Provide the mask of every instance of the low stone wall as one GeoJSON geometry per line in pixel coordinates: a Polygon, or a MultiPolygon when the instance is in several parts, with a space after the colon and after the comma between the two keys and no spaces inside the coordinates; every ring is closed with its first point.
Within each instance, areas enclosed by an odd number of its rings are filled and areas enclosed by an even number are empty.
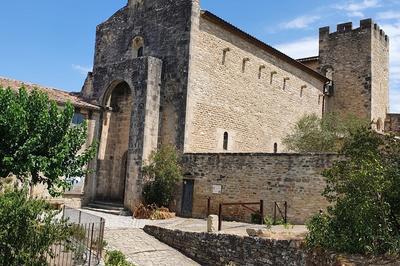
{"type": "Polygon", "coordinates": [[[302,241],[298,240],[275,240],[253,237],[244,237],[233,235],[186,232],[175,230],[166,229],[154,226],[146,226],[143,231],[153,236],[162,242],[178,250],[202,265],[222,266],[229,265],[272,265],[276,266],[283,265],[316,265],[320,266],[329,265],[335,265],[336,260],[335,256],[320,256],[307,252],[303,247],[302,241]]]}
{"type": "MultiPolygon", "coordinates": [[[[302,224],[313,215],[328,206],[328,202],[321,196],[326,184],[320,172],[331,166],[334,161],[341,158],[335,154],[267,154],[227,153],[225,154],[184,154],[183,160],[186,179],[194,179],[193,204],[192,217],[203,218],[207,216],[207,199],[211,197],[211,214],[217,214],[219,203],[242,202],[258,202],[264,199],[264,212],[271,217],[273,213],[274,202],[288,201],[288,219],[291,224],[302,224]],[[212,188],[221,188],[220,193],[215,193],[212,188]]],[[[224,219],[244,221],[250,221],[250,212],[242,207],[235,206],[223,208],[224,219]]]]}

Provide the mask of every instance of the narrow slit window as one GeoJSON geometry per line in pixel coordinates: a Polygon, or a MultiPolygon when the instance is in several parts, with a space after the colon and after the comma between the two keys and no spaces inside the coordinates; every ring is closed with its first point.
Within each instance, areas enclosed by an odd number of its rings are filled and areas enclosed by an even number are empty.
{"type": "Polygon", "coordinates": [[[274,74],[275,75],[278,73],[276,71],[272,71],[271,73],[270,82],[271,86],[273,83],[274,74]]]}
{"type": "Polygon", "coordinates": [[[222,65],[225,65],[226,61],[226,58],[227,54],[230,50],[230,48],[226,48],[223,50],[222,65]]]}
{"type": "Polygon", "coordinates": [[[278,153],[278,144],[276,143],[274,143],[274,153],[278,153]]]}
{"type": "Polygon", "coordinates": [[[262,70],[266,68],[264,67],[266,66],[262,65],[259,67],[259,73],[258,78],[261,79],[262,75],[262,70]]]}
{"type": "Polygon", "coordinates": [[[287,77],[285,79],[284,77],[283,84],[283,90],[286,90],[288,81],[291,79],[287,77]]]}
{"type": "Polygon", "coordinates": [[[144,53],[143,54],[144,49],[145,48],[141,47],[138,49],[137,56],[138,57],[143,57],[144,53]]]}
{"type": "Polygon", "coordinates": [[[229,137],[228,132],[224,132],[223,139],[223,150],[227,151],[228,149],[228,145],[229,137]]]}
{"type": "Polygon", "coordinates": [[[303,85],[300,90],[300,97],[303,97],[304,91],[307,87],[307,85],[303,85]]]}
{"type": "Polygon", "coordinates": [[[135,58],[139,57],[143,57],[144,55],[144,38],[140,36],[138,36],[134,38],[132,42],[133,56],[135,58]]]}
{"type": "Polygon", "coordinates": [[[243,59],[242,68],[242,72],[244,73],[246,69],[246,65],[248,61],[249,63],[250,59],[249,58],[245,58],[243,59]]]}

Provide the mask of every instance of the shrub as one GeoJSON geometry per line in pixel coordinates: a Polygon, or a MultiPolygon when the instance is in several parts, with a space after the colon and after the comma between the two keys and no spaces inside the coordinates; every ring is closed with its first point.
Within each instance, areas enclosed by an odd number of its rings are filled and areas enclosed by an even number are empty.
{"type": "Polygon", "coordinates": [[[52,209],[50,205],[44,201],[35,199],[29,199],[26,190],[9,191],[9,190],[0,195],[0,265],[46,265],[46,255],[54,256],[53,245],[67,240],[72,235],[66,221],[55,219],[59,212],[52,209]]]}
{"type": "Polygon", "coordinates": [[[143,175],[150,181],[144,186],[143,193],[143,197],[146,204],[149,205],[155,204],[159,207],[168,207],[174,198],[174,190],[178,181],[182,179],[182,172],[180,162],[180,158],[176,149],[170,146],[163,146],[157,151],[152,153],[149,164],[143,167],[143,175]]]}
{"type": "Polygon", "coordinates": [[[107,251],[106,256],[105,266],[134,266],[133,264],[128,262],[126,259],[125,255],[120,251],[116,251],[116,250],[114,251],[107,251]]]}
{"type": "Polygon", "coordinates": [[[307,242],[310,247],[316,247],[341,252],[380,255],[388,253],[393,254],[400,254],[400,142],[391,136],[380,136],[370,130],[365,129],[352,133],[351,138],[344,144],[343,153],[347,159],[343,161],[339,161],[323,173],[327,181],[327,186],[323,194],[332,204],[327,213],[318,215],[312,218],[308,225],[310,233],[307,237],[307,242]]]}
{"type": "Polygon", "coordinates": [[[340,117],[335,114],[326,114],[321,118],[314,114],[310,115],[306,115],[297,122],[292,132],[283,139],[283,143],[289,151],[300,152],[298,153],[311,152],[336,152],[340,151],[344,143],[349,137],[351,133],[363,127],[368,126],[368,121],[357,118],[353,116],[340,117]]]}

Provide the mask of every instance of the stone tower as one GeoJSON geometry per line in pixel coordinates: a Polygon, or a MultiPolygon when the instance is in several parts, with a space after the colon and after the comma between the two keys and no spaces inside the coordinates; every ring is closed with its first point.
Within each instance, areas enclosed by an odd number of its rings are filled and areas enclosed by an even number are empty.
{"type": "Polygon", "coordinates": [[[329,90],[329,96],[327,100],[326,107],[328,112],[333,112],[343,115],[351,113],[356,115],[361,118],[365,118],[370,120],[376,130],[381,131],[384,129],[384,123],[389,106],[388,96],[389,92],[389,38],[371,19],[361,20],[359,28],[353,29],[352,22],[337,25],[337,32],[330,33],[329,27],[320,28],[319,35],[320,48],[319,53],[320,72],[333,80],[333,89],[329,90]]]}

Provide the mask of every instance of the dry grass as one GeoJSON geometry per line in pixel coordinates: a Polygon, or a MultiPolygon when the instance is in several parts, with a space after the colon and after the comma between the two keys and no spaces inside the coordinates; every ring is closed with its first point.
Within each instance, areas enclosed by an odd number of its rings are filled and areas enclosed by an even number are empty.
{"type": "Polygon", "coordinates": [[[158,208],[157,206],[153,205],[149,205],[139,204],[135,209],[134,213],[134,217],[138,219],[142,219],[161,220],[170,219],[175,217],[175,213],[171,212],[170,212],[168,208],[158,208]]]}

